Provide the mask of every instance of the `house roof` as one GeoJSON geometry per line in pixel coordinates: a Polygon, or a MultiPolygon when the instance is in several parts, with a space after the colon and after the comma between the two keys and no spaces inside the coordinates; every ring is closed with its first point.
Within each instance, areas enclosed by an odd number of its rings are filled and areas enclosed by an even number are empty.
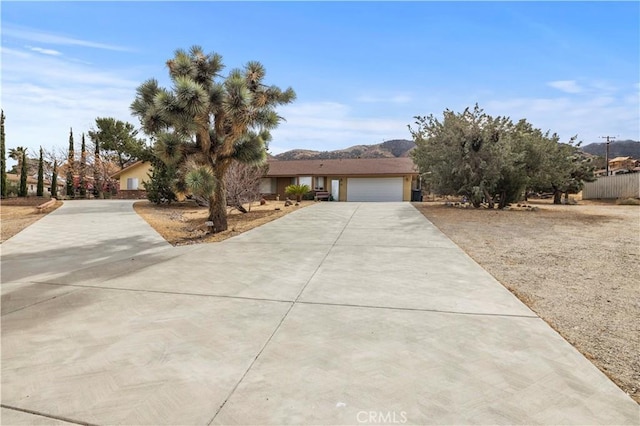
{"type": "Polygon", "coordinates": [[[134,163],[111,175],[110,177],[114,179],[118,179],[119,178],[121,174],[134,168],[138,167],[142,165],[147,162],[139,160],[134,163]]]}
{"type": "Polygon", "coordinates": [[[609,160],[610,164],[612,162],[625,161],[630,159],[630,157],[626,156],[628,157],[616,157],[612,159],[609,160]]]}
{"type": "Polygon", "coordinates": [[[396,175],[419,174],[411,158],[407,157],[393,158],[344,159],[318,160],[270,160],[266,177],[309,176],[352,175],[396,175]]]}
{"type": "MultiPolygon", "coordinates": [[[[20,176],[16,174],[12,173],[6,173],[7,179],[10,181],[15,182],[19,182],[20,180],[20,176]]],[[[38,179],[31,176],[27,176],[27,184],[37,184],[38,180],[38,179]]],[[[46,183],[49,181],[45,180],[43,181],[46,183]]]]}

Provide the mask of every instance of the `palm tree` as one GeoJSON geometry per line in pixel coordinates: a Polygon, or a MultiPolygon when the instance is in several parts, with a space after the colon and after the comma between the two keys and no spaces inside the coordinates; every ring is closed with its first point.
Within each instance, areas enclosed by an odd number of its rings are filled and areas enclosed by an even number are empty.
{"type": "Polygon", "coordinates": [[[293,184],[295,185],[290,185],[285,188],[285,192],[286,194],[296,196],[296,199],[299,203],[301,200],[303,198],[301,197],[310,192],[310,188],[309,186],[305,184],[297,185],[293,184]]]}
{"type": "Polygon", "coordinates": [[[19,147],[9,149],[8,157],[18,162],[16,167],[18,179],[20,182],[22,171],[22,164],[23,160],[26,156],[27,148],[21,146],[17,146],[19,147]]]}
{"type": "Polygon", "coordinates": [[[19,146],[19,147],[9,149],[8,156],[14,160],[18,162],[17,169],[17,170],[21,170],[23,155],[27,152],[27,148],[19,146]]]}
{"type": "Polygon", "coordinates": [[[132,113],[140,119],[144,131],[155,138],[155,153],[165,164],[178,168],[176,190],[204,196],[210,206],[208,220],[213,223],[212,232],[219,232],[227,229],[226,194],[224,180],[225,172],[234,160],[247,164],[260,164],[266,160],[266,146],[270,138],[269,130],[275,128],[282,119],[275,111],[276,106],[292,102],[296,97],[291,87],[284,91],[277,87],[264,85],[265,69],[259,62],[248,62],[242,70],[233,68],[224,79],[220,74],[223,68],[222,57],[216,53],[204,54],[201,47],[195,46],[187,52],[179,48],[167,63],[173,86],[170,90],[159,87],[156,79],[148,80],[138,87],[136,97],[131,106],[132,113]]]}

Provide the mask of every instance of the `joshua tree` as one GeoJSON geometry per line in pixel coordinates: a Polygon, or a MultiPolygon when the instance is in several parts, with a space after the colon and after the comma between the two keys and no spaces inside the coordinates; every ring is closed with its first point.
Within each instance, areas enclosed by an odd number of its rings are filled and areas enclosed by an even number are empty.
{"type": "Polygon", "coordinates": [[[266,145],[270,138],[269,130],[276,127],[282,119],[276,114],[275,107],[292,102],[296,95],[291,88],[284,91],[277,87],[264,85],[265,69],[259,62],[248,62],[243,69],[232,69],[224,79],[220,74],[223,68],[222,57],[215,53],[205,54],[200,46],[193,46],[188,53],[180,48],[167,64],[173,86],[170,90],[159,87],[155,79],[148,80],[139,86],[131,111],[140,119],[144,132],[154,137],[156,155],[166,164],[178,168],[178,178],[176,189],[203,196],[208,200],[209,208],[208,220],[213,223],[212,232],[219,232],[227,229],[226,195],[224,180],[226,170],[234,160],[250,164],[260,164],[266,159],[266,145]]]}

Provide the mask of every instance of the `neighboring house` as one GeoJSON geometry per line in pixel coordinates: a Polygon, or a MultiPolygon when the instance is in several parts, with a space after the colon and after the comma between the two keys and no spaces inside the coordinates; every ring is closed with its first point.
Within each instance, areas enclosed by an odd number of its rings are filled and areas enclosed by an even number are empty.
{"type": "Polygon", "coordinates": [[[261,192],[267,198],[286,198],[285,189],[290,184],[306,184],[315,192],[329,192],[336,201],[412,201],[412,190],[419,189],[419,175],[411,157],[396,158],[309,160],[269,160],[269,168],[265,178],[261,181],[261,192]]]}
{"type": "MultiPolygon", "coordinates": [[[[13,173],[7,173],[6,176],[7,176],[8,188],[10,192],[17,192],[20,184],[20,180],[18,175],[13,173]]],[[[32,176],[27,176],[27,187],[28,195],[33,196],[37,195],[37,178],[32,176]]],[[[44,183],[44,191],[45,195],[51,193],[51,182],[45,178],[44,183]]],[[[61,194],[64,188],[64,183],[58,182],[58,194],[61,194]]]]}
{"type": "Polygon", "coordinates": [[[636,160],[630,157],[617,157],[609,160],[609,174],[615,175],[621,173],[627,173],[631,171],[638,165],[636,160]]]}
{"type": "Polygon", "coordinates": [[[143,183],[148,181],[152,170],[152,165],[148,162],[138,161],[113,174],[109,177],[119,180],[119,189],[118,198],[146,198],[146,193],[143,183]]]}

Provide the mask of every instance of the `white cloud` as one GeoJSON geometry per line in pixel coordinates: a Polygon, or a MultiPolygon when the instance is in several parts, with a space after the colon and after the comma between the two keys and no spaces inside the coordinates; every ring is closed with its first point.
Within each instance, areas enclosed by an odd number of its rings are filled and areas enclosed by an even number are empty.
{"type": "Polygon", "coordinates": [[[412,97],[407,94],[381,95],[377,95],[367,94],[366,95],[362,95],[356,98],[356,102],[367,103],[384,103],[403,104],[408,103],[412,101],[412,97]]]}
{"type": "Polygon", "coordinates": [[[639,99],[621,93],[616,96],[582,96],[577,99],[564,97],[554,98],[519,98],[490,100],[482,105],[487,113],[494,115],[510,116],[514,122],[524,117],[535,127],[557,133],[565,141],[575,135],[586,144],[598,141],[600,136],[604,134],[619,134],[621,139],[631,139],[638,140],[640,136],[640,122],[638,121],[639,99]]]}
{"type": "Polygon", "coordinates": [[[131,48],[109,44],[80,39],[44,32],[37,30],[7,24],[3,24],[3,37],[8,37],[40,43],[52,45],[68,45],[85,47],[116,51],[132,51],[131,48]]]}
{"type": "Polygon", "coordinates": [[[341,149],[360,144],[372,144],[395,138],[409,138],[407,127],[408,120],[382,119],[378,117],[355,117],[352,108],[347,105],[334,102],[308,102],[297,104],[289,105],[278,110],[278,113],[286,119],[273,133],[273,141],[270,145],[270,151],[275,154],[292,149],[309,149],[322,151],[341,149]]]}
{"type": "Polygon", "coordinates": [[[575,80],[560,80],[556,81],[548,82],[547,85],[569,94],[577,94],[582,92],[585,90],[580,86],[579,86],[575,80]]]}
{"type": "Polygon", "coordinates": [[[54,56],[58,56],[61,55],[61,52],[51,49],[47,49],[38,47],[26,46],[26,47],[32,51],[34,51],[42,54],[54,56]]]}
{"type": "Polygon", "coordinates": [[[80,134],[89,130],[94,124],[97,117],[110,116],[137,124],[137,120],[130,116],[129,106],[135,96],[135,89],[140,82],[131,75],[131,69],[106,71],[80,63],[65,61],[62,56],[45,55],[1,47],[3,68],[2,77],[2,106],[7,119],[5,125],[7,147],[25,146],[36,152],[40,145],[49,150],[55,147],[65,149],[68,140],[69,128],[73,127],[76,141],[80,141],[80,134]]]}

